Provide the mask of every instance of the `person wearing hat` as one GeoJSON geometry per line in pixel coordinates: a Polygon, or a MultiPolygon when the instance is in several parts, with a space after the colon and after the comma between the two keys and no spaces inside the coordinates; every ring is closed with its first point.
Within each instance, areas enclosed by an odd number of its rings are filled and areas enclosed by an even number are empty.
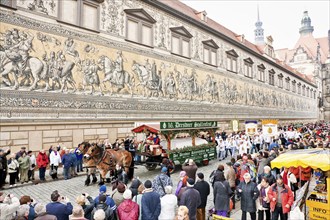
{"type": "Polygon", "coordinates": [[[193,179],[195,182],[196,178],[196,173],[198,168],[194,161],[192,160],[194,159],[187,159],[183,165],[182,166],[182,170],[185,171],[188,177],[193,179]]]}
{"type": "Polygon", "coordinates": [[[118,207],[118,215],[119,219],[125,219],[134,220],[138,220],[139,216],[139,207],[137,203],[133,201],[132,200],[132,191],[128,189],[126,189],[123,194],[124,200],[118,207]]]}
{"type": "Polygon", "coordinates": [[[15,183],[19,167],[19,163],[18,162],[15,158],[15,153],[13,153],[10,155],[10,159],[8,161],[8,165],[9,181],[10,187],[16,186],[16,183],[15,183]]]}
{"type": "Polygon", "coordinates": [[[126,188],[125,184],[124,184],[121,182],[119,182],[116,188],[113,192],[111,196],[111,197],[114,201],[117,207],[124,201],[123,194],[125,192],[126,188]]]}
{"type": "Polygon", "coordinates": [[[167,174],[167,170],[168,171],[166,167],[162,167],[161,172],[162,173],[158,175],[154,178],[152,183],[153,189],[156,192],[162,197],[166,194],[165,189],[166,186],[173,186],[173,181],[172,183],[171,176],[170,178],[167,174]]]}
{"type": "Polygon", "coordinates": [[[210,193],[210,186],[208,182],[204,181],[204,174],[202,173],[197,173],[197,180],[194,186],[195,189],[199,192],[201,200],[201,204],[198,206],[197,211],[197,220],[205,220],[205,209],[207,202],[207,198],[210,193]]]}
{"type": "Polygon", "coordinates": [[[107,190],[106,186],[105,185],[101,185],[99,189],[99,195],[94,199],[95,205],[96,207],[99,203],[99,199],[101,195],[105,195],[106,197],[106,205],[108,205],[111,209],[115,211],[117,208],[117,207],[114,201],[111,197],[106,194],[107,190]]]}
{"type": "Polygon", "coordinates": [[[48,214],[55,215],[57,218],[57,220],[69,220],[69,215],[73,214],[72,213],[73,206],[72,205],[67,197],[61,197],[61,196],[56,189],[55,191],[52,192],[51,196],[51,200],[52,202],[47,204],[46,207],[46,211],[48,214]]]}
{"type": "Polygon", "coordinates": [[[183,188],[186,187],[187,183],[188,176],[187,176],[185,171],[181,171],[179,175],[180,177],[180,179],[177,185],[176,191],[175,194],[178,198],[181,193],[183,188]]]}
{"type": "Polygon", "coordinates": [[[16,153],[15,158],[17,160],[21,157],[23,153],[26,153],[26,147],[21,147],[20,151],[16,153]]]}
{"type": "Polygon", "coordinates": [[[115,210],[111,208],[111,207],[106,204],[107,196],[104,194],[103,194],[99,196],[99,202],[93,210],[91,215],[94,216],[95,212],[98,210],[103,210],[105,213],[105,219],[108,220],[112,220],[116,219],[116,214],[115,210]]]}
{"type": "Polygon", "coordinates": [[[181,206],[186,206],[189,210],[189,219],[192,220],[196,220],[197,218],[197,209],[201,204],[201,197],[199,191],[197,191],[194,187],[195,182],[194,179],[190,178],[187,181],[187,186],[181,197],[179,204],[181,206]]]}
{"type": "Polygon", "coordinates": [[[22,184],[27,183],[28,181],[28,173],[30,166],[30,159],[27,155],[26,157],[26,152],[23,152],[21,156],[18,160],[19,166],[20,180],[22,184]]]}
{"type": "Polygon", "coordinates": [[[270,201],[270,207],[272,215],[272,220],[278,220],[279,215],[281,220],[287,220],[288,218],[288,214],[291,210],[291,207],[294,201],[294,197],[293,193],[289,187],[283,183],[283,178],[279,173],[276,178],[276,183],[272,184],[267,194],[270,201]]]}
{"type": "Polygon", "coordinates": [[[152,187],[152,183],[150,180],[146,180],[144,184],[145,189],[143,192],[142,201],[141,199],[142,208],[141,219],[144,220],[158,220],[159,214],[160,216],[161,208],[160,197],[158,193],[153,191],[152,187]]]}
{"type": "Polygon", "coordinates": [[[20,205],[19,199],[12,194],[5,195],[3,192],[0,192],[0,219],[13,219],[15,213],[20,205]]]}
{"type": "MultiPolygon", "coordinates": [[[[236,179],[236,175],[235,171],[233,167],[233,163],[231,162],[227,162],[226,164],[227,166],[225,170],[225,177],[228,182],[230,187],[233,192],[235,192],[236,188],[236,182],[235,184],[236,179]]],[[[235,196],[232,196],[231,199],[233,203],[233,209],[235,209],[235,196]]]]}

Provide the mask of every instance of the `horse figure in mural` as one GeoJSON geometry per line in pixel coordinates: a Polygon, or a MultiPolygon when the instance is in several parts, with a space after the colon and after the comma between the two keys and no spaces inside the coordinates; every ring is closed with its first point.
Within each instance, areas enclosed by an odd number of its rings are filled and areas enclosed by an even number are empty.
{"type": "Polygon", "coordinates": [[[84,154],[84,158],[87,162],[87,164],[94,164],[96,167],[100,172],[101,176],[101,180],[100,184],[105,182],[106,175],[110,170],[114,171],[116,167],[117,163],[118,164],[125,169],[125,171],[128,175],[129,177],[129,169],[131,166],[133,158],[132,157],[131,153],[125,150],[121,149],[117,150],[111,149],[106,149],[105,146],[106,145],[102,145],[92,144],[92,146],[88,148],[87,152],[84,154]]]}
{"type": "Polygon", "coordinates": [[[131,96],[133,96],[134,78],[127,71],[123,70],[124,71],[119,71],[117,67],[118,65],[116,62],[111,60],[111,59],[104,55],[103,55],[99,58],[98,62],[101,66],[103,71],[104,71],[105,76],[102,82],[104,84],[109,81],[111,88],[116,87],[118,92],[120,91],[126,87],[128,90],[131,96]]]}
{"type": "Polygon", "coordinates": [[[30,81],[30,77],[32,77],[33,81],[29,89],[30,91],[36,89],[39,81],[43,79],[46,83],[46,87],[49,88],[48,78],[47,80],[48,73],[47,75],[48,69],[47,64],[43,62],[38,58],[34,57],[28,57],[25,64],[19,70],[15,63],[23,61],[18,57],[16,62],[15,60],[15,56],[10,54],[5,51],[0,51],[0,65],[1,63],[0,71],[3,81],[7,86],[12,86],[15,90],[19,88],[20,85],[18,80],[19,76],[23,78],[21,82],[30,81]],[[9,76],[10,73],[13,73],[14,84],[13,86],[9,76]]]}
{"type": "MultiPolygon", "coordinates": [[[[83,160],[84,166],[86,169],[87,173],[87,177],[85,181],[85,185],[87,186],[90,184],[91,180],[90,181],[90,177],[91,175],[93,179],[92,182],[94,185],[97,181],[96,172],[96,164],[88,163],[89,161],[84,158],[83,160]]],[[[91,147],[91,144],[88,142],[83,142],[78,145],[78,148],[76,152],[79,156],[80,154],[85,155],[90,147],[91,147]]],[[[91,161],[89,162],[94,162],[92,161],[91,161]]]]}
{"type": "Polygon", "coordinates": [[[148,97],[153,96],[159,97],[160,94],[164,96],[162,89],[162,80],[161,76],[157,74],[157,68],[155,63],[154,62],[151,66],[150,64],[150,69],[145,66],[140,64],[135,61],[133,61],[132,69],[134,73],[138,76],[139,82],[136,87],[140,87],[139,86],[143,88],[143,96],[148,96],[148,97]],[[150,93],[147,95],[147,91],[148,89],[150,93]]]}

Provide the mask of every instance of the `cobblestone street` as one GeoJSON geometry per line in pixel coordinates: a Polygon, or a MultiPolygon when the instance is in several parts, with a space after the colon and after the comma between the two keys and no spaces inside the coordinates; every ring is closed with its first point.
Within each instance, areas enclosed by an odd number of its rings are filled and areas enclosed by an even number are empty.
{"type": "MultiPolygon", "coordinates": [[[[62,175],[61,174],[63,169],[59,169],[59,174],[60,180],[54,181],[50,179],[49,172],[46,172],[47,182],[34,185],[32,183],[23,185],[18,182],[17,187],[12,188],[8,188],[3,191],[6,193],[12,193],[19,197],[23,195],[30,195],[35,202],[50,203],[50,195],[54,190],[58,190],[61,195],[69,198],[71,203],[76,205],[75,199],[79,194],[83,193],[87,193],[93,197],[97,196],[99,188],[97,184],[92,185],[88,186],[84,186],[84,182],[86,177],[85,175],[81,174],[77,177],[67,180],[61,179],[62,175]]],[[[139,179],[143,182],[148,179],[152,180],[154,177],[160,173],[160,167],[153,171],[149,171],[143,166],[136,166],[135,172],[135,176],[140,178],[139,179]]],[[[208,181],[209,174],[220,164],[225,164],[229,159],[220,162],[216,160],[210,161],[209,166],[199,166],[197,172],[202,172],[205,176],[205,180],[208,181]]],[[[174,186],[173,192],[179,179],[179,171],[180,167],[176,167],[177,171],[173,174],[171,176],[174,186]]],[[[239,203],[236,203],[236,209],[232,213],[232,219],[240,219],[241,213],[239,210],[239,203]]],[[[209,210],[213,205],[213,191],[211,186],[211,192],[208,201],[206,210],[209,210]]],[[[108,189],[107,193],[111,195],[111,189],[110,184],[106,184],[108,189]]],[[[36,179],[38,179],[38,174],[36,171],[36,179]]]]}

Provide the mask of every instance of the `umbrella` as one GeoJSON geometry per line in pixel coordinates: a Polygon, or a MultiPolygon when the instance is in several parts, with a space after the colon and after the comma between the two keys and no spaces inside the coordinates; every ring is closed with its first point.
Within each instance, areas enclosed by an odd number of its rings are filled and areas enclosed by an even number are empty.
{"type": "Polygon", "coordinates": [[[330,149],[327,149],[318,148],[314,149],[294,150],[292,150],[287,152],[283,154],[271,161],[271,166],[276,168],[289,167],[293,166],[294,167],[304,167],[302,168],[310,167],[314,169],[318,168],[324,171],[326,171],[330,170],[330,149]]]}

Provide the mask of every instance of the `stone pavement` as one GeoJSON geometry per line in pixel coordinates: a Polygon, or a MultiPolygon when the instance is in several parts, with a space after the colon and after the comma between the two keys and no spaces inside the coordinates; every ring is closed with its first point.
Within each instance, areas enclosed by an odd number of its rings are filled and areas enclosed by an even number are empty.
{"type": "MultiPolygon", "coordinates": [[[[59,168],[58,173],[60,179],[55,181],[51,180],[49,175],[49,171],[47,169],[46,176],[47,182],[40,183],[35,185],[31,183],[22,185],[18,182],[17,187],[9,188],[7,184],[4,193],[11,193],[19,197],[23,195],[30,195],[35,202],[50,203],[50,194],[55,190],[59,191],[60,195],[68,197],[72,204],[76,204],[75,199],[79,194],[83,193],[87,193],[93,197],[93,198],[98,195],[99,189],[98,185],[96,184],[88,186],[84,186],[84,182],[86,177],[83,173],[79,173],[79,176],[68,180],[64,180],[62,174],[62,170],[63,169],[59,168]]],[[[135,173],[134,175],[140,179],[143,182],[148,179],[152,180],[154,177],[160,173],[160,167],[158,167],[153,171],[148,171],[145,167],[141,166],[136,166],[135,173]]],[[[198,171],[204,173],[205,179],[207,181],[209,176],[212,171],[216,169],[219,164],[225,164],[229,159],[220,162],[216,160],[210,161],[209,166],[199,166],[198,171]]],[[[232,211],[232,218],[236,220],[237,219],[241,219],[240,203],[238,201],[236,204],[236,209],[232,211]]],[[[208,210],[214,206],[213,201],[213,191],[211,186],[211,192],[208,199],[206,210],[208,210]]],[[[179,172],[178,170],[171,176],[174,186],[173,192],[174,191],[179,180],[179,172]]],[[[109,184],[106,184],[108,189],[107,193],[111,195],[111,188],[109,184]]],[[[36,172],[35,175],[38,180],[38,172],[36,172]]]]}

